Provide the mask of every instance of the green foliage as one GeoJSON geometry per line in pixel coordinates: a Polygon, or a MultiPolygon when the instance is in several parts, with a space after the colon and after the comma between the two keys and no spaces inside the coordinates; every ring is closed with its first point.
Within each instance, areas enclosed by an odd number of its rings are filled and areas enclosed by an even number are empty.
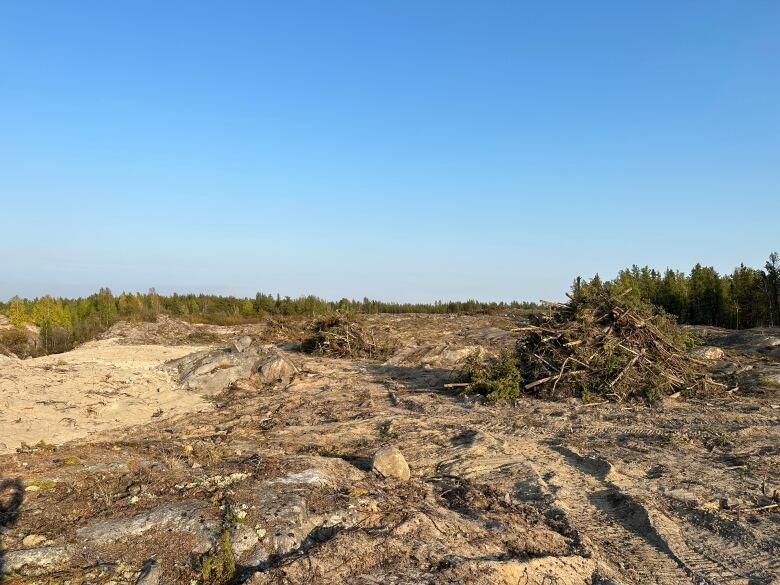
{"type": "Polygon", "coordinates": [[[514,310],[529,311],[538,308],[534,303],[516,302],[482,302],[471,300],[462,302],[406,303],[384,302],[365,298],[361,301],[344,299],[337,301],[328,301],[312,295],[296,298],[275,296],[258,292],[253,300],[234,297],[220,297],[212,295],[178,295],[174,293],[171,297],[160,297],[161,311],[173,316],[188,318],[193,321],[217,324],[233,324],[249,322],[268,315],[299,316],[315,317],[334,313],[349,314],[359,313],[363,314],[390,313],[396,314],[411,313],[444,314],[486,312],[514,310]]]}
{"type": "MultiPolygon", "coordinates": [[[[361,301],[344,299],[336,302],[327,301],[314,296],[295,298],[259,293],[252,299],[227,296],[193,294],[164,296],[151,289],[145,294],[124,292],[115,297],[109,288],[102,288],[99,292],[84,298],[70,299],[46,296],[30,300],[14,297],[6,303],[0,303],[0,313],[6,314],[16,327],[20,328],[27,324],[34,324],[40,328],[41,342],[37,349],[30,346],[18,336],[13,338],[15,351],[7,344],[8,348],[21,357],[66,351],[81,343],[96,338],[119,320],[138,321],[156,321],[158,314],[165,314],[193,322],[227,325],[257,322],[270,316],[301,316],[314,317],[336,312],[357,314],[378,313],[429,313],[438,314],[467,312],[520,311],[526,312],[537,308],[533,303],[485,303],[472,300],[461,302],[437,302],[430,304],[391,303],[365,299],[361,301]]],[[[211,342],[206,338],[195,341],[211,342]]]]}
{"type": "Polygon", "coordinates": [[[676,391],[708,391],[709,385],[704,369],[688,357],[686,349],[695,341],[691,334],[678,326],[674,318],[645,301],[638,290],[624,287],[621,281],[603,283],[598,277],[589,282],[576,281],[568,303],[552,304],[548,311],[533,317],[525,335],[518,345],[519,368],[524,378],[530,381],[524,388],[540,397],[556,399],[568,396],[578,396],[586,400],[602,397],[618,401],[641,398],[651,403],[676,391]]]}
{"type": "Polygon", "coordinates": [[[26,483],[26,489],[30,490],[31,488],[38,491],[45,490],[43,491],[50,490],[56,488],[56,482],[49,480],[34,480],[26,483]]]}
{"type": "Polygon", "coordinates": [[[201,567],[201,578],[200,580],[203,585],[225,585],[235,576],[236,568],[234,556],[232,550],[230,531],[226,529],[223,532],[215,550],[210,553],[203,559],[201,567]]]}
{"type": "Polygon", "coordinates": [[[499,356],[487,358],[477,355],[471,356],[466,363],[466,373],[467,381],[471,383],[465,392],[479,394],[493,400],[519,397],[522,378],[516,362],[516,356],[510,352],[502,352],[499,356]]]}
{"type": "Polygon", "coordinates": [[[33,445],[30,445],[23,441],[21,442],[21,446],[15,450],[19,453],[27,453],[39,451],[44,451],[53,452],[57,450],[56,445],[47,442],[42,439],[39,442],[33,445]]]}
{"type": "MultiPolygon", "coordinates": [[[[729,275],[720,275],[714,268],[696,264],[688,275],[668,269],[663,274],[648,267],[641,268],[635,265],[620,272],[613,282],[623,289],[632,289],[631,295],[663,309],[668,313],[677,316],[680,323],[738,328],[780,325],[780,255],[772,253],[763,270],[750,268],[742,264],[729,275]]],[[[574,289],[582,280],[575,281],[574,289]]]]}
{"type": "Polygon", "coordinates": [[[25,306],[22,300],[18,296],[14,296],[9,302],[8,317],[12,325],[19,329],[23,328],[28,321],[28,317],[26,313],[25,306]]]}

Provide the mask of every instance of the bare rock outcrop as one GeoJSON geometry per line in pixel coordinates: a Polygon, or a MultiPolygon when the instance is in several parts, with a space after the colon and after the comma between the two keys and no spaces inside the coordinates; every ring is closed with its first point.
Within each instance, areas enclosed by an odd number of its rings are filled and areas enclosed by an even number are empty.
{"type": "Polygon", "coordinates": [[[257,369],[257,373],[261,382],[269,384],[279,382],[286,383],[299,371],[296,367],[289,359],[279,352],[275,352],[260,363],[257,369]]]}
{"type": "Polygon", "coordinates": [[[780,327],[763,327],[734,331],[734,330],[692,327],[692,329],[704,337],[709,344],[747,353],[756,353],[780,359],[780,327]]]}
{"type": "Polygon", "coordinates": [[[3,575],[20,574],[28,576],[35,576],[53,572],[67,563],[73,555],[73,551],[67,547],[61,546],[45,546],[41,547],[21,550],[4,553],[2,567],[1,580],[3,575]]]}
{"type": "Polygon", "coordinates": [[[190,390],[206,395],[215,395],[225,390],[236,381],[252,376],[260,383],[288,382],[298,370],[291,361],[272,345],[252,345],[251,338],[242,337],[229,347],[193,353],[170,363],[175,369],[180,381],[190,390]]]}
{"type": "Polygon", "coordinates": [[[348,493],[365,475],[341,459],[305,456],[289,458],[285,462],[290,469],[286,474],[254,484],[246,481],[233,497],[248,507],[248,515],[234,533],[232,539],[233,553],[240,565],[256,568],[266,567],[270,561],[288,556],[304,549],[313,543],[322,540],[343,529],[353,526],[363,517],[357,509],[334,494],[348,493]]]}
{"type": "Polygon", "coordinates": [[[208,551],[213,544],[215,535],[219,527],[219,515],[214,511],[204,506],[202,502],[195,500],[191,500],[170,504],[164,504],[135,516],[101,521],[75,531],[80,540],[90,542],[97,546],[103,546],[119,540],[141,537],[150,531],[172,533],[179,533],[194,537],[195,543],[194,551],[201,553],[208,551]]]}

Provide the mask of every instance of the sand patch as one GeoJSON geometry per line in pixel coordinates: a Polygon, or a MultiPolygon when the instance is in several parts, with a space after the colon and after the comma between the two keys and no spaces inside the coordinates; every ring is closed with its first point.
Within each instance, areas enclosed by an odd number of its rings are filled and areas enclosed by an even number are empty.
{"type": "Polygon", "coordinates": [[[0,364],[0,453],[14,452],[23,443],[34,444],[40,441],[57,445],[74,439],[89,437],[98,433],[148,422],[154,418],[210,409],[211,405],[197,394],[181,389],[171,375],[160,366],[166,362],[204,348],[197,346],[121,345],[112,339],[88,343],[68,353],[26,360],[4,360],[0,364]]]}

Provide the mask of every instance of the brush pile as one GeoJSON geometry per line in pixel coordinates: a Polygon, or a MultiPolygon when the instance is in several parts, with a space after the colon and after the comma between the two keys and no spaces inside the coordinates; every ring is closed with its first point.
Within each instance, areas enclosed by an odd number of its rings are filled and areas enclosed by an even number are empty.
{"type": "Polygon", "coordinates": [[[706,392],[717,385],[706,376],[706,364],[691,357],[686,351],[695,340],[675,323],[672,317],[659,313],[628,290],[618,291],[615,286],[590,283],[572,292],[569,303],[551,303],[547,312],[532,318],[530,326],[519,328],[527,333],[518,345],[518,365],[523,377],[525,390],[540,397],[555,399],[570,396],[578,396],[587,399],[603,398],[618,401],[635,398],[642,398],[651,402],[677,392],[692,394],[706,392]]]}
{"type": "Polygon", "coordinates": [[[342,314],[336,313],[315,321],[310,328],[311,334],[308,338],[304,340],[301,347],[303,352],[341,358],[367,358],[376,359],[385,357],[392,353],[394,347],[390,340],[362,322],[342,314]]]}

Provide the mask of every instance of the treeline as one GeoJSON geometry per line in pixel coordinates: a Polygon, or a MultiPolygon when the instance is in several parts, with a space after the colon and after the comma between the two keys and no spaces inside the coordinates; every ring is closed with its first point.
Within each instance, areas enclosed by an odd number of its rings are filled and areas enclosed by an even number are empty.
{"type": "Polygon", "coordinates": [[[110,289],[104,288],[89,297],[71,299],[46,296],[34,299],[15,297],[4,303],[0,302],[0,313],[7,316],[17,330],[3,333],[5,344],[21,351],[30,338],[24,336],[25,325],[35,325],[40,329],[36,346],[21,353],[44,354],[65,351],[81,343],[95,338],[117,321],[155,321],[160,313],[190,321],[223,325],[249,323],[270,315],[293,316],[316,316],[335,311],[367,313],[430,313],[435,314],[489,312],[513,309],[533,310],[537,307],[534,303],[514,302],[509,303],[483,302],[473,300],[426,303],[395,303],[378,301],[365,298],[361,301],[345,299],[338,301],[327,301],[315,296],[295,298],[259,293],[253,298],[199,294],[175,294],[164,296],[151,289],[146,293],[124,293],[115,296],[110,289]]]}
{"type": "MultiPolygon", "coordinates": [[[[7,302],[0,302],[0,313],[7,316],[14,328],[0,331],[0,344],[24,354],[44,354],[64,351],[96,337],[120,320],[155,321],[160,313],[194,322],[221,324],[249,323],[272,315],[314,317],[335,311],[365,313],[424,313],[435,314],[489,312],[513,310],[533,311],[540,308],[533,302],[482,302],[474,300],[426,303],[393,303],[368,299],[329,301],[313,296],[295,298],[259,293],[253,298],[199,294],[175,294],[164,296],[151,289],[146,293],[123,293],[115,296],[110,289],[104,288],[91,296],[73,299],[46,296],[34,299],[14,297],[7,302]],[[40,334],[34,340],[25,330],[26,325],[36,325],[40,334]]],[[[680,323],[739,328],[780,325],[780,255],[772,253],[763,268],[756,269],[741,265],[730,274],[721,275],[713,268],[697,264],[688,274],[667,268],[664,273],[648,267],[634,266],[620,272],[612,282],[633,289],[631,293],[677,316],[680,323]]],[[[582,280],[577,278],[573,287],[581,286],[582,280]]]]}
{"type": "Polygon", "coordinates": [[[254,299],[208,295],[180,295],[174,294],[168,297],[161,297],[164,311],[170,315],[192,320],[225,324],[245,322],[267,315],[304,316],[314,316],[326,314],[334,311],[362,313],[366,314],[387,313],[399,314],[406,313],[443,314],[489,312],[511,309],[533,310],[537,305],[532,303],[514,301],[510,303],[500,302],[483,302],[474,300],[425,303],[400,303],[379,301],[365,298],[361,301],[343,298],[338,301],[328,301],[312,295],[297,298],[274,296],[269,294],[257,293],[254,299]]]}
{"type": "MultiPolygon", "coordinates": [[[[762,269],[748,267],[743,264],[733,270],[731,274],[719,274],[714,268],[696,264],[689,273],[666,269],[663,273],[648,267],[641,268],[635,265],[620,272],[614,282],[625,288],[632,288],[632,293],[678,317],[679,322],[687,324],[710,325],[736,329],[763,326],[780,326],[780,255],[772,253],[762,269]]],[[[575,289],[582,282],[578,279],[574,285],[575,289]]]]}

